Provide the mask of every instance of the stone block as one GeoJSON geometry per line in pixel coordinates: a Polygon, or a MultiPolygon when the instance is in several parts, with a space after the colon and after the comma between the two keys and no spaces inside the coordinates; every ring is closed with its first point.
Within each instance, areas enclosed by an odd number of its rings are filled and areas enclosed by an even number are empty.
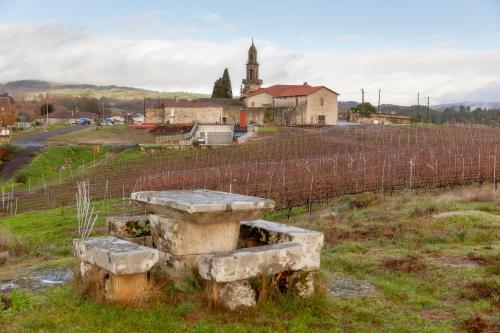
{"type": "Polygon", "coordinates": [[[233,250],[237,248],[240,227],[238,222],[207,224],[202,224],[180,221],[174,219],[152,214],[150,217],[151,232],[154,245],[158,250],[170,253],[174,255],[190,255],[233,250]]]}
{"type": "Polygon", "coordinates": [[[191,274],[193,270],[198,267],[198,261],[199,255],[185,255],[179,256],[168,253],[167,252],[159,251],[160,255],[159,259],[156,265],[155,264],[155,269],[159,269],[163,273],[174,279],[181,279],[186,276],[191,274]]]}
{"type": "Polygon", "coordinates": [[[272,200],[229,193],[205,190],[180,190],[178,191],[151,191],[135,192],[131,194],[131,198],[141,203],[149,210],[156,214],[178,220],[195,223],[206,223],[210,224],[217,223],[239,222],[243,220],[257,219],[273,209],[275,204],[272,200]]]}
{"type": "Polygon", "coordinates": [[[133,230],[135,228],[137,228],[138,223],[141,221],[145,221],[149,224],[149,215],[137,215],[135,216],[108,216],[106,219],[107,231],[109,235],[115,236],[119,238],[130,237],[134,237],[133,230]]]}
{"type": "Polygon", "coordinates": [[[235,251],[211,254],[200,255],[199,262],[199,273],[202,278],[216,282],[232,282],[265,275],[271,275],[287,271],[311,270],[320,268],[320,253],[317,247],[313,245],[289,242],[277,244],[257,247],[239,249],[235,251]]]}
{"type": "Polygon", "coordinates": [[[136,274],[147,272],[155,265],[159,258],[159,254],[157,250],[136,244],[110,236],[108,237],[99,237],[89,238],[85,240],[73,240],[73,245],[76,256],[85,262],[99,267],[116,275],[136,274]]]}
{"type": "Polygon", "coordinates": [[[217,289],[215,295],[218,299],[214,300],[220,304],[226,309],[233,311],[240,308],[247,307],[254,307],[256,304],[256,294],[255,290],[251,287],[248,281],[237,281],[228,283],[221,284],[217,284],[212,287],[217,289]]]}
{"type": "Polygon", "coordinates": [[[291,242],[314,245],[320,249],[324,243],[324,237],[323,233],[311,230],[263,220],[255,220],[253,221],[242,221],[240,227],[240,238],[243,240],[253,240],[258,243],[273,244],[291,242]]]}
{"type": "Polygon", "coordinates": [[[147,299],[149,295],[149,290],[150,286],[147,272],[123,275],[116,275],[97,266],[82,261],[80,264],[81,283],[85,285],[86,291],[99,300],[104,300],[117,303],[132,305],[143,301],[147,299]]]}

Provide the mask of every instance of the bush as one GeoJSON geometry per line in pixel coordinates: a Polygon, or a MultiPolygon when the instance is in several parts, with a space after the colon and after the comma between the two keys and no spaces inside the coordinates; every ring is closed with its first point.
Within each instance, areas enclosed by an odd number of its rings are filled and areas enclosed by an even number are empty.
{"type": "Polygon", "coordinates": [[[14,177],[14,179],[15,183],[19,183],[26,184],[28,179],[28,177],[22,172],[17,172],[14,177]]]}

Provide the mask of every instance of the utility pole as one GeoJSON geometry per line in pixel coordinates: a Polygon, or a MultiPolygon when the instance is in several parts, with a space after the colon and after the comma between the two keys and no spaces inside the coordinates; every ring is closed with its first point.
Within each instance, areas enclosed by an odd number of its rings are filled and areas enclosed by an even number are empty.
{"type": "Polygon", "coordinates": [[[378,100],[377,109],[377,113],[380,113],[380,103],[381,93],[381,89],[379,89],[378,94],[378,100]]]}
{"type": "Polygon", "coordinates": [[[426,117],[428,123],[429,121],[429,103],[430,97],[427,97],[427,115],[426,117]]]}
{"type": "Polygon", "coordinates": [[[419,120],[419,112],[420,102],[419,91],[417,94],[417,120],[419,120]]]}
{"type": "Polygon", "coordinates": [[[48,102],[48,91],[46,94],[46,119],[45,130],[48,130],[48,115],[49,111],[48,102]]]}
{"type": "Polygon", "coordinates": [[[101,97],[100,100],[100,104],[102,116],[102,121],[104,124],[104,116],[105,118],[104,114],[103,99],[103,97],[101,97]]]}
{"type": "Polygon", "coordinates": [[[364,101],[364,90],[362,87],[361,91],[362,95],[362,115],[364,115],[365,108],[364,101]]]}

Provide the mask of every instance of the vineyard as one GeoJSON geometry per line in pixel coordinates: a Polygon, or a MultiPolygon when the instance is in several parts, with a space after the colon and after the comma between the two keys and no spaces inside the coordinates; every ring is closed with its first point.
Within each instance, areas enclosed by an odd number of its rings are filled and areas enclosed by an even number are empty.
{"type": "Polygon", "coordinates": [[[496,186],[500,164],[500,129],[449,126],[429,128],[421,127],[359,127],[332,128],[312,134],[288,135],[253,144],[232,146],[218,149],[201,149],[191,150],[169,157],[156,156],[137,161],[121,162],[110,160],[86,171],[74,174],[62,183],[48,184],[44,181],[36,183],[28,190],[19,191],[3,189],[1,210],[10,214],[26,211],[58,207],[74,203],[77,180],[89,180],[92,199],[129,198],[131,192],[146,190],[190,189],[201,188],[272,198],[281,209],[321,202],[343,195],[371,191],[423,190],[444,187],[452,187],[465,184],[489,182],[496,186]]]}

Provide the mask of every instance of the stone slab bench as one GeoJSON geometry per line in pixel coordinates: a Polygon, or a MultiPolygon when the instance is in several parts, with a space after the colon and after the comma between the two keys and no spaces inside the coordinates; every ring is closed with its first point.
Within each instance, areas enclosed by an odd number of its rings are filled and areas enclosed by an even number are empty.
{"type": "Polygon", "coordinates": [[[110,236],[108,237],[96,237],[83,240],[75,239],[73,243],[75,254],[79,259],[85,262],[99,267],[116,275],[122,275],[142,273],[148,271],[155,265],[159,258],[159,254],[157,250],[110,236]]]}
{"type": "Polygon", "coordinates": [[[202,278],[215,282],[220,283],[232,282],[256,277],[276,274],[281,272],[319,269],[320,265],[320,254],[313,245],[290,242],[270,245],[239,249],[234,251],[211,254],[205,254],[200,256],[198,262],[199,273],[202,278]]]}
{"type": "Polygon", "coordinates": [[[290,226],[269,221],[263,220],[256,220],[252,221],[243,221],[240,225],[240,239],[254,239],[260,243],[269,244],[273,244],[289,242],[294,242],[304,244],[310,244],[321,248],[324,243],[324,237],[323,233],[302,228],[290,226]]]}
{"type": "Polygon", "coordinates": [[[148,298],[149,282],[148,272],[156,264],[159,258],[159,251],[111,236],[109,237],[96,237],[83,240],[78,239],[73,241],[73,245],[76,257],[81,260],[80,267],[80,274],[84,284],[91,287],[87,290],[92,290],[97,298],[120,303],[129,304],[133,304],[148,298]]]}

